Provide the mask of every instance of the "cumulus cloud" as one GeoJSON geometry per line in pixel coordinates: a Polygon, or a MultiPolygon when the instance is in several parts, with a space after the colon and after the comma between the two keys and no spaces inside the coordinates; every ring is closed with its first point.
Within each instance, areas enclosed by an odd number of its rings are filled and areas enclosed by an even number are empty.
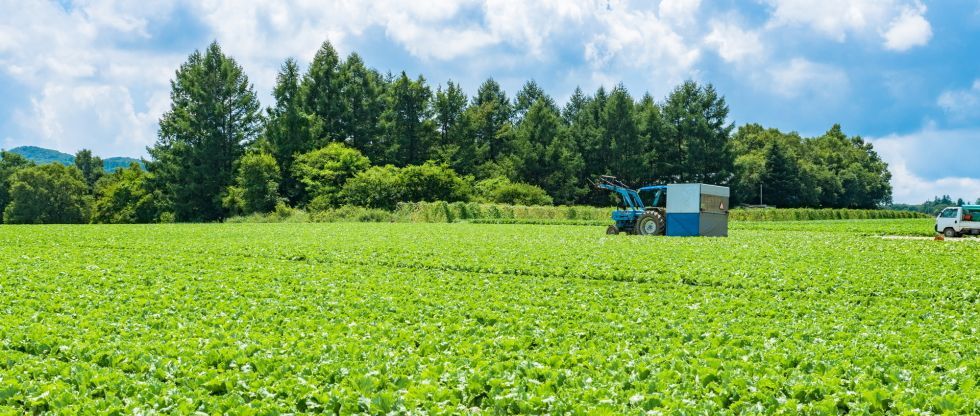
{"type": "Polygon", "coordinates": [[[693,78],[696,73],[694,66],[700,57],[700,48],[688,41],[669,24],[663,21],[653,11],[633,10],[614,10],[600,15],[598,21],[603,29],[595,32],[585,46],[585,57],[593,68],[595,80],[602,84],[608,85],[614,82],[614,75],[626,68],[645,72],[651,86],[665,88],[686,79],[693,78]]]}
{"type": "Polygon", "coordinates": [[[955,198],[959,197],[972,199],[980,198],[980,180],[977,176],[975,161],[980,159],[980,148],[975,144],[980,143],[980,129],[941,130],[930,127],[914,133],[902,135],[895,134],[879,138],[869,139],[878,153],[889,165],[889,169],[892,174],[893,196],[895,201],[901,203],[919,203],[938,195],[950,195],[955,198]]]}
{"type": "Polygon", "coordinates": [[[980,118],[980,79],[975,79],[970,89],[965,89],[944,91],[937,99],[937,103],[954,121],[973,120],[980,118]]]}
{"type": "Polygon", "coordinates": [[[701,0],[662,0],[658,7],[658,14],[662,19],[682,24],[689,24],[693,22],[696,14],[700,8],[701,0]]]}
{"type": "Polygon", "coordinates": [[[712,31],[705,37],[705,43],[710,47],[714,48],[723,59],[727,62],[739,62],[745,59],[760,56],[763,52],[764,48],[758,31],[744,29],[731,22],[716,21],[711,22],[712,31]]]}
{"type": "Polygon", "coordinates": [[[155,138],[156,122],[165,105],[168,80],[180,60],[179,56],[143,51],[117,46],[116,39],[146,38],[149,19],[159,13],[167,14],[172,7],[168,2],[123,3],[95,0],[64,8],[54,2],[22,2],[1,5],[5,13],[0,19],[0,41],[0,71],[31,92],[26,102],[11,117],[17,133],[6,132],[5,145],[36,144],[70,152],[85,146],[104,156],[123,154],[140,155],[145,153],[143,148],[155,138]]]}
{"type": "Polygon", "coordinates": [[[885,40],[885,48],[896,51],[905,51],[917,46],[922,46],[928,43],[932,36],[931,24],[923,17],[926,8],[923,4],[918,4],[914,7],[906,7],[899,16],[892,21],[888,30],[882,35],[885,40]]]}
{"type": "Polygon", "coordinates": [[[794,58],[787,63],[773,65],[769,71],[767,80],[776,94],[789,98],[804,96],[809,97],[827,98],[844,94],[849,87],[848,75],[842,70],[833,66],[810,61],[804,58],[794,58]]]}
{"type": "Polygon", "coordinates": [[[883,39],[883,46],[888,50],[903,51],[916,46],[925,45],[931,38],[931,26],[924,16],[926,9],[919,1],[893,0],[826,0],[817,2],[806,0],[765,0],[773,10],[767,26],[771,28],[789,26],[806,26],[825,36],[842,43],[850,36],[866,37],[878,33],[883,39]]]}

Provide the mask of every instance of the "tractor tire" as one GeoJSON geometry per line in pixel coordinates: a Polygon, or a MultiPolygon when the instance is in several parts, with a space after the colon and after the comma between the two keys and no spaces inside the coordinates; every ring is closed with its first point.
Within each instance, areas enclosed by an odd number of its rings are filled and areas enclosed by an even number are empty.
{"type": "Polygon", "coordinates": [[[663,235],[665,230],[665,221],[663,215],[657,211],[648,211],[640,216],[636,221],[635,234],[640,235],[663,235]]]}
{"type": "Polygon", "coordinates": [[[943,233],[945,237],[949,238],[953,238],[958,237],[958,235],[953,228],[946,228],[943,233]]]}
{"type": "Polygon", "coordinates": [[[620,231],[616,226],[617,225],[611,225],[607,227],[606,232],[607,235],[618,235],[620,231]]]}

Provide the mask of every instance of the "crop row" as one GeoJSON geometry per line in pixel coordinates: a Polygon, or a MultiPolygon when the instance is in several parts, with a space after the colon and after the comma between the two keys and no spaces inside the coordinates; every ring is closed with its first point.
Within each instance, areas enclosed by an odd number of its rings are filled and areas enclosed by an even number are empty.
{"type": "Polygon", "coordinates": [[[816,232],[803,239],[798,231],[735,230],[729,239],[646,239],[603,235],[597,227],[439,224],[206,225],[0,228],[0,413],[208,413],[267,414],[287,412],[366,413],[563,413],[582,414],[697,413],[974,413],[980,410],[976,288],[980,277],[966,258],[977,246],[919,241],[893,241],[841,232],[816,232]]]}

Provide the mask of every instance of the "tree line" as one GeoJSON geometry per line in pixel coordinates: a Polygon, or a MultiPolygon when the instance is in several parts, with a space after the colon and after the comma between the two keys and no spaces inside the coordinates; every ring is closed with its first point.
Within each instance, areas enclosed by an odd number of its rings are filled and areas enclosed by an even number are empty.
{"type": "Polygon", "coordinates": [[[55,187],[78,208],[60,222],[218,221],[233,215],[267,212],[281,206],[318,209],[347,205],[389,208],[402,201],[483,201],[523,204],[570,204],[611,205],[611,195],[591,189],[586,179],[599,175],[615,175],[630,184],[701,182],[733,186],[735,202],[763,204],[790,207],[874,208],[891,201],[890,172],[869,144],[859,137],[847,137],[837,125],[819,137],[807,138],[750,123],[737,129],[728,121],[729,105],[713,86],[684,81],[659,102],[647,93],[637,99],[621,85],[587,94],[578,87],[562,105],[533,81],[527,81],[512,99],[493,78],[482,83],[472,97],[452,80],[433,88],[424,77],[385,73],[369,68],[355,52],[342,59],[330,43],[325,41],[304,73],[294,59],[286,59],[278,73],[271,107],[263,109],[242,67],[215,42],[203,51],[194,51],[177,70],[171,84],[171,108],[160,118],[158,139],[150,149],[146,172],[136,165],[105,175],[85,171],[90,155],[76,158],[76,167],[32,167],[6,153],[0,163],[0,208],[6,222],[52,222],[52,216],[35,213],[32,218],[18,213],[33,203],[40,210],[52,201],[14,202],[25,188],[55,187]]]}

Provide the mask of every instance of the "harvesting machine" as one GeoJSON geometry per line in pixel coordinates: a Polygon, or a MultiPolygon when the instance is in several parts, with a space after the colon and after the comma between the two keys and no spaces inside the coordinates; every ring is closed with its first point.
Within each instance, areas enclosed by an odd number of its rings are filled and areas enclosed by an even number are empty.
{"type": "Polygon", "coordinates": [[[729,199],[729,188],[720,186],[696,183],[643,186],[634,190],[615,177],[603,175],[592,182],[594,187],[618,193],[621,204],[611,215],[616,224],[608,226],[606,234],[617,234],[621,232],[637,235],[700,236],[727,236],[727,230],[729,199]]]}

